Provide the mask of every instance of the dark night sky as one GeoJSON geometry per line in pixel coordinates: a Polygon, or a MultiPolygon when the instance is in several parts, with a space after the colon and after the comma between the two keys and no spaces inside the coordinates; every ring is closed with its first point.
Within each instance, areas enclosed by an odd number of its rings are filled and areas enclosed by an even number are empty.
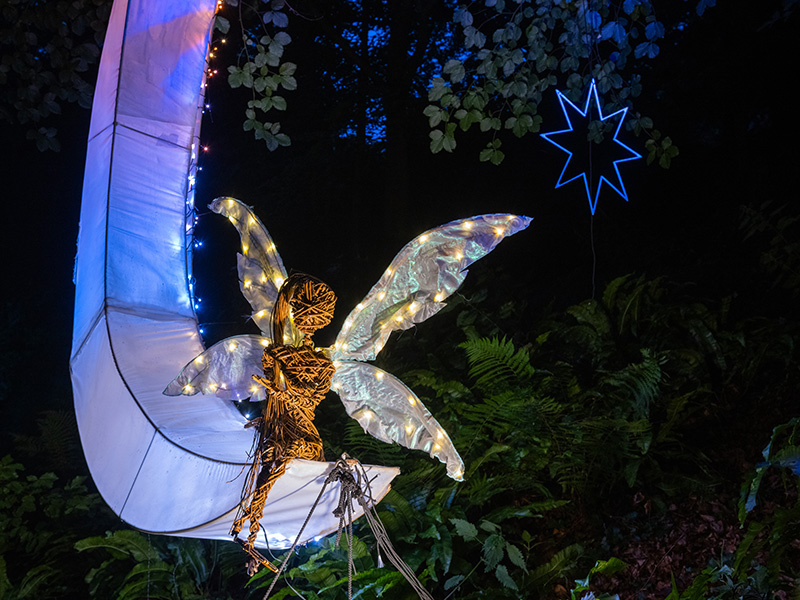
{"type": "MultiPolygon", "coordinates": [[[[563,164],[562,154],[534,135],[507,144],[507,160],[500,168],[477,162],[478,145],[465,138],[454,155],[429,155],[426,117],[410,123],[409,184],[406,211],[398,214],[386,202],[381,158],[320,151],[314,135],[314,82],[301,77],[303,62],[314,58],[298,56],[300,92],[291,97],[284,127],[293,136],[294,146],[269,154],[241,130],[241,108],[227,106],[221,87],[211,88],[216,101],[213,121],[204,125],[203,141],[211,146],[198,187],[198,207],[220,194],[233,195],[254,206],[274,237],[287,266],[326,278],[341,297],[339,320],[369,288],[404,242],[432,226],[476,213],[515,212],[536,217],[531,229],[504,242],[487,260],[515,266],[530,295],[532,309],[552,301],[561,306],[589,297],[592,287],[591,221],[584,194],[578,186],[552,189],[563,164]]],[[[634,271],[692,281],[711,299],[737,290],[748,301],[764,302],[764,310],[785,311],[789,305],[761,297],[739,280],[740,266],[758,259],[736,228],[740,206],[771,200],[797,214],[796,165],[798,157],[794,55],[798,36],[798,10],[787,20],[766,24],[781,3],[720,2],[674,46],[665,43],[636,106],[680,146],[681,153],[669,171],[637,161],[622,166],[630,203],[611,193],[602,194],[593,224],[599,290],[611,278],[634,271]]],[[[61,153],[40,153],[26,141],[23,129],[4,126],[2,173],[6,206],[3,224],[4,380],[10,404],[2,408],[3,431],[18,431],[33,409],[71,406],[68,371],[74,287],[71,282],[89,114],[69,107],[60,122],[61,153]]],[[[236,298],[234,234],[203,216],[199,232],[219,242],[198,254],[199,276],[213,268],[229,295],[217,297],[209,290],[211,304],[236,298]]],[[[561,126],[563,119],[554,98],[541,106],[544,132],[561,126]]],[[[642,151],[643,139],[626,138],[642,151]]],[[[293,33],[299,55],[302,51],[300,35],[293,33]]],[[[226,319],[237,312],[217,307],[226,319]]]]}

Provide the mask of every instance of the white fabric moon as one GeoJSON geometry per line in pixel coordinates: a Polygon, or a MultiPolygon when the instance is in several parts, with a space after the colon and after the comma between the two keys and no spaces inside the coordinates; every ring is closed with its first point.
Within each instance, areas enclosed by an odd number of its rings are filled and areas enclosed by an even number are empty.
{"type": "MultiPolygon", "coordinates": [[[[190,243],[193,220],[193,190],[207,51],[216,0],[115,0],[106,36],[94,99],[86,163],[75,276],[76,292],[71,368],[76,414],[86,459],[98,490],[114,512],[134,527],[155,533],[226,540],[241,495],[242,478],[254,440],[253,429],[243,429],[245,420],[229,401],[207,393],[173,399],[161,393],[177,372],[204,351],[192,305],[190,243]]],[[[331,464],[292,466],[289,474],[275,486],[261,524],[269,532],[271,547],[285,547],[297,531],[318,492],[319,478],[331,464]]],[[[397,469],[372,468],[374,499],[384,496],[397,469]]],[[[334,528],[337,521],[327,509],[306,533],[307,540],[334,528]]],[[[263,548],[268,541],[262,532],[257,544],[263,548]]]]}

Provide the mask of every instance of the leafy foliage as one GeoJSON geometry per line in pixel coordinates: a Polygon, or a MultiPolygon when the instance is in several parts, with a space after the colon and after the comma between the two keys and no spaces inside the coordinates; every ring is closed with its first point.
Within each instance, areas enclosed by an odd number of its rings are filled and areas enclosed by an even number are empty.
{"type": "MultiPolygon", "coordinates": [[[[296,90],[298,84],[294,76],[297,64],[283,60],[285,47],[293,40],[285,30],[289,22],[287,6],[284,0],[272,0],[264,5],[239,2],[235,0],[226,0],[226,4],[238,9],[238,23],[241,33],[241,47],[237,64],[228,66],[228,82],[231,88],[245,87],[251,90],[252,98],[247,102],[246,117],[243,127],[245,131],[252,131],[256,140],[263,140],[270,151],[292,144],[289,136],[281,131],[281,122],[268,120],[268,116],[287,109],[287,102],[280,92],[296,90]]],[[[215,23],[215,29],[225,36],[230,30],[230,20],[219,14],[215,23]]],[[[222,38],[219,43],[227,42],[227,38],[222,38]]]]}
{"type": "MultiPolygon", "coordinates": [[[[634,98],[641,94],[644,66],[659,55],[661,42],[667,35],[667,28],[656,16],[651,0],[567,2],[486,0],[459,5],[452,20],[463,40],[463,48],[443,66],[441,76],[434,79],[428,95],[429,104],[424,112],[429,121],[432,153],[455,150],[457,128],[466,133],[475,123],[489,140],[479,159],[500,165],[504,157],[501,147],[501,132],[509,132],[518,138],[539,131],[542,119],[538,111],[544,92],[560,83],[571,100],[577,104],[592,79],[596,79],[600,95],[611,96],[603,110],[607,115],[623,107],[632,107],[634,98]]],[[[679,151],[668,136],[662,139],[651,118],[634,111],[625,126],[636,134],[647,133],[648,164],[656,160],[666,169],[679,151]]],[[[600,142],[616,124],[607,120],[590,132],[590,141],[600,142]]],[[[714,3],[703,0],[697,4],[697,15],[714,3]]]]}
{"type": "Polygon", "coordinates": [[[90,108],[94,82],[91,69],[97,63],[111,8],[110,0],[63,0],[44,2],[30,2],[23,0],[4,0],[0,5],[0,47],[2,55],[0,62],[0,122],[27,126],[27,138],[35,142],[39,150],[60,150],[60,145],[52,117],[61,114],[63,103],[75,103],[84,108],[90,108]]]}
{"type": "Polygon", "coordinates": [[[81,572],[71,559],[72,544],[81,536],[88,515],[94,512],[99,502],[97,495],[88,493],[83,477],[75,477],[61,486],[53,472],[40,475],[24,475],[24,467],[7,456],[0,460],[0,598],[11,600],[19,598],[47,598],[59,596],[82,589],[81,572]]]}
{"type": "Polygon", "coordinates": [[[106,557],[100,565],[90,570],[86,576],[90,594],[95,597],[126,599],[134,599],[142,597],[172,599],[227,598],[227,592],[219,589],[218,584],[222,581],[234,580],[237,573],[241,571],[243,562],[241,550],[231,542],[211,542],[200,540],[146,535],[130,530],[120,530],[101,536],[86,538],[74,544],[77,551],[104,551],[106,557]]]}

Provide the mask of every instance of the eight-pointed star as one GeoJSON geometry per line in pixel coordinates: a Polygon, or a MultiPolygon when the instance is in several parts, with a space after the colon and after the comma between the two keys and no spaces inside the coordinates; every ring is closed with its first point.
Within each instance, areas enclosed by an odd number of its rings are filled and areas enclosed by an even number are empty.
{"type": "Polygon", "coordinates": [[[627,111],[627,107],[603,117],[595,80],[592,80],[583,111],[577,107],[561,92],[556,90],[557,95],[568,125],[568,129],[539,134],[546,140],[568,154],[567,160],[556,184],[558,188],[579,178],[583,180],[589,202],[591,213],[594,214],[603,183],[607,184],[627,201],[628,197],[619,172],[618,164],[639,158],[641,155],[617,139],[618,134],[627,111]],[[606,136],[600,144],[589,141],[588,136],[593,117],[595,111],[600,123],[616,119],[616,128],[611,139],[606,136]],[[580,116],[577,129],[573,126],[569,108],[580,116]],[[618,146],[626,151],[624,157],[613,160],[613,156],[619,156],[618,146]],[[568,145],[572,150],[554,140],[558,136],[563,143],[568,145]]]}

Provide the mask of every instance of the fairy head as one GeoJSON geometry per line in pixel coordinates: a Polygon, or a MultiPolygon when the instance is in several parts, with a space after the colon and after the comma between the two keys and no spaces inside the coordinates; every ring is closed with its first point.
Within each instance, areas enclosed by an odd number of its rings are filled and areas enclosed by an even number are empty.
{"type": "Polygon", "coordinates": [[[280,288],[273,315],[273,338],[276,344],[282,342],[286,319],[291,315],[294,324],[297,329],[310,338],[316,331],[330,323],[332,319],[336,300],[336,296],[329,286],[317,278],[301,273],[293,273],[283,284],[280,288]]]}

